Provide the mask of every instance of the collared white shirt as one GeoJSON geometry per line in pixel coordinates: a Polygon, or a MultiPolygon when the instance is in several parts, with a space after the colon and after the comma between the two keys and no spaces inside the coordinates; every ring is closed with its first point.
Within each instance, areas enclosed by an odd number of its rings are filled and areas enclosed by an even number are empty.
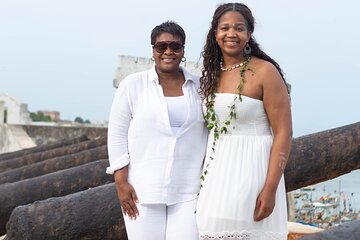
{"type": "Polygon", "coordinates": [[[114,98],[110,114],[108,132],[108,149],[110,165],[107,169],[107,173],[112,174],[117,170],[129,164],[128,182],[132,184],[137,194],[140,203],[164,203],[168,205],[194,199],[199,191],[201,171],[206,149],[207,132],[201,107],[201,99],[198,94],[199,78],[182,69],[185,79],[182,89],[188,105],[188,114],[187,119],[181,128],[174,134],[170,125],[167,107],[162,87],[159,82],[155,67],[150,70],[129,75],[119,84],[114,98]]]}

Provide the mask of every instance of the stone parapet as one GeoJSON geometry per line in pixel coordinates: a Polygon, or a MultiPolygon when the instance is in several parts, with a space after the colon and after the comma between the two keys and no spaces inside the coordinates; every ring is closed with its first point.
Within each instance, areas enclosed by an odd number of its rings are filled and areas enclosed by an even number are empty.
{"type": "Polygon", "coordinates": [[[107,134],[107,127],[74,126],[52,126],[30,125],[22,125],[0,124],[0,153],[10,152],[19,150],[40,145],[52,143],[64,139],[70,139],[75,138],[82,135],[85,135],[92,139],[99,137],[106,136],[107,134]]]}

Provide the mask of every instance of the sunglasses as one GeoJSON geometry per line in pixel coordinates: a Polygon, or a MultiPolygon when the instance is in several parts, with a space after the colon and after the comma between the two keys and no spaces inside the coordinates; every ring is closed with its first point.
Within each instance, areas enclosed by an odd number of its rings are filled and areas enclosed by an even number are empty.
{"type": "Polygon", "coordinates": [[[153,45],[153,49],[154,49],[159,53],[164,53],[169,47],[170,49],[170,50],[177,53],[181,52],[184,46],[181,42],[175,41],[170,41],[168,42],[158,42],[153,45]]]}

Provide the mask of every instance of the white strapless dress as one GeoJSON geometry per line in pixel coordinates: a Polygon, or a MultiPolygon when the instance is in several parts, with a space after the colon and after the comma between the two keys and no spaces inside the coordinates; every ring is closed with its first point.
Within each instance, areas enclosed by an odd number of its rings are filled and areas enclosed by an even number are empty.
{"type": "MultiPolygon", "coordinates": [[[[287,210],[284,177],[281,178],[276,194],[276,204],[272,214],[261,222],[255,222],[253,218],[256,200],[264,184],[267,174],[269,159],[273,138],[269,122],[262,101],[248,97],[242,95],[242,103],[237,99],[236,108],[237,118],[228,129],[230,133],[220,136],[217,143],[213,161],[209,160],[214,133],[210,132],[207,153],[204,166],[209,163],[208,172],[203,183],[203,187],[200,192],[197,208],[197,218],[200,240],[214,240],[223,239],[242,240],[246,239],[267,240],[277,239],[282,240],[287,240],[287,210]]],[[[216,94],[214,110],[222,123],[229,114],[229,107],[235,98],[235,94],[224,93],[216,94]]]]}

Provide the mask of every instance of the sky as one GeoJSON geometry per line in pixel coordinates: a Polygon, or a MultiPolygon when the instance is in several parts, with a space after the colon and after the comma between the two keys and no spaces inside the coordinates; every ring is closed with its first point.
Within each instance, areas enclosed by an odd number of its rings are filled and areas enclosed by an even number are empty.
{"type": "MultiPolygon", "coordinates": [[[[125,55],[151,58],[150,34],[153,27],[167,20],[174,20],[183,27],[187,35],[185,54],[188,61],[198,61],[215,8],[225,1],[207,0],[154,0],[150,1],[100,0],[0,0],[0,92],[11,96],[28,105],[29,111],[47,110],[60,111],[62,119],[73,120],[78,116],[93,122],[107,120],[111,103],[115,90],[112,85],[119,55],[125,55]]],[[[360,21],[360,2],[356,0],[339,1],[329,0],[305,0],[299,1],[277,0],[272,1],[260,0],[242,1],[251,8],[256,21],[254,36],[265,51],[279,63],[285,73],[286,80],[292,85],[292,106],[294,137],[306,135],[360,121],[359,105],[360,73],[360,29],[357,25],[360,21]]]]}

